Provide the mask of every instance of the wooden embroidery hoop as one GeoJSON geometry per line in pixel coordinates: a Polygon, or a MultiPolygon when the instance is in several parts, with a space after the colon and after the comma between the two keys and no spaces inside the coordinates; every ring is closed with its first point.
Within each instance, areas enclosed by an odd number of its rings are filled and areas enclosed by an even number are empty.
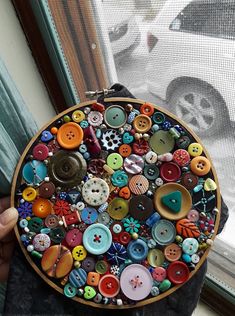
{"type": "MultiPolygon", "coordinates": [[[[79,108],[91,105],[96,102],[96,99],[91,101],[83,102],[79,104],[69,108],[51,119],[45,126],[41,128],[38,132],[31,140],[25,149],[19,161],[15,171],[12,183],[11,194],[11,206],[15,208],[15,192],[17,188],[17,179],[23,162],[29,150],[33,144],[38,138],[41,133],[49,126],[54,122],[62,117],[67,114],[79,108]]],[[[211,164],[211,170],[213,174],[217,187],[216,194],[217,204],[216,206],[219,211],[216,217],[215,225],[214,229],[214,233],[211,239],[214,240],[219,226],[220,218],[221,202],[221,198],[218,180],[213,164],[209,155],[207,151],[198,137],[191,129],[187,127],[185,123],[167,110],[152,103],[151,103],[154,107],[156,109],[162,112],[174,120],[178,122],[193,136],[195,140],[203,146],[203,150],[206,156],[209,160],[211,164]]],[[[132,305],[120,305],[122,306],[108,304],[106,305],[102,304],[98,304],[92,301],[86,300],[82,298],[76,296],[72,298],[75,301],[92,307],[104,309],[122,309],[135,308],[142,307],[160,300],[166,297],[171,294],[186,283],[182,283],[182,284],[175,286],[164,292],[155,297],[149,298],[132,305]]],[[[34,262],[27,251],[20,238],[19,230],[16,224],[14,229],[17,239],[24,254],[26,258],[29,263],[41,278],[49,285],[63,295],[63,288],[58,286],[43,273],[34,262]]],[[[147,102],[141,99],[125,98],[119,98],[105,98],[104,101],[106,103],[113,103],[117,102],[119,104],[120,102],[127,103],[137,104],[140,106],[147,102]]],[[[191,272],[188,280],[191,279],[201,266],[205,260],[209,252],[210,247],[208,247],[201,258],[195,269],[191,272]]]]}

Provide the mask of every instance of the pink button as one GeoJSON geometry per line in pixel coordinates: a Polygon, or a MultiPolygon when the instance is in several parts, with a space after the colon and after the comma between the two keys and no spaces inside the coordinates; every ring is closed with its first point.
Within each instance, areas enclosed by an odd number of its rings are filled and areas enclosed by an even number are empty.
{"type": "Polygon", "coordinates": [[[162,282],[166,277],[166,270],[162,267],[156,267],[152,273],[152,275],[153,279],[159,282],[162,282]]]}
{"type": "Polygon", "coordinates": [[[196,210],[190,210],[188,214],[187,213],[187,218],[192,222],[197,222],[199,219],[199,212],[196,210]]]}
{"type": "Polygon", "coordinates": [[[143,266],[139,264],[131,264],[124,269],[121,275],[120,281],[120,285],[123,292],[128,298],[137,301],[141,300],[147,297],[151,291],[152,285],[152,277],[148,269],[143,266]]]}
{"type": "Polygon", "coordinates": [[[67,243],[70,247],[74,247],[81,244],[82,242],[82,236],[83,236],[82,232],[77,229],[73,229],[69,231],[68,231],[65,238],[67,243]]]}
{"type": "Polygon", "coordinates": [[[33,155],[35,159],[40,160],[45,160],[48,156],[49,151],[48,147],[44,144],[40,144],[36,145],[33,149],[33,155]]]}

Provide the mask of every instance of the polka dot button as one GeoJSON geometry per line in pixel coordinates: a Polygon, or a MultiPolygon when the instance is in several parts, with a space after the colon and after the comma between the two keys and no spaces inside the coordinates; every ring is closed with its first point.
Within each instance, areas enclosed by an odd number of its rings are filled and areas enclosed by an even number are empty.
{"type": "Polygon", "coordinates": [[[192,159],[190,164],[191,170],[193,173],[199,176],[203,176],[207,174],[210,171],[211,165],[210,161],[205,157],[203,156],[198,156],[192,159]]]}
{"type": "Polygon", "coordinates": [[[107,274],[100,279],[98,287],[101,294],[105,297],[111,298],[116,296],[119,293],[120,287],[119,279],[115,276],[111,274],[107,274]]]}
{"type": "Polygon", "coordinates": [[[73,149],[78,147],[82,141],[83,137],[83,131],[81,127],[76,123],[72,122],[70,122],[62,125],[58,130],[57,136],[57,140],[61,147],[65,148],[66,149],[73,149]]]}
{"type": "Polygon", "coordinates": [[[109,205],[108,210],[109,215],[114,219],[116,220],[120,220],[124,218],[128,213],[129,210],[128,201],[124,200],[126,199],[118,198],[114,198],[109,205]]]}
{"type": "Polygon", "coordinates": [[[191,143],[188,148],[188,150],[189,154],[193,157],[199,156],[201,155],[203,150],[201,144],[197,143],[191,143]]]}
{"type": "Polygon", "coordinates": [[[152,214],[153,210],[153,204],[151,199],[144,195],[140,195],[132,197],[129,203],[129,211],[130,215],[136,219],[141,220],[145,220],[152,214]]]}
{"type": "Polygon", "coordinates": [[[104,117],[105,123],[110,127],[115,128],[119,128],[123,126],[126,122],[127,118],[127,115],[125,111],[121,106],[117,105],[112,105],[105,110],[104,117]]]}
{"type": "Polygon", "coordinates": [[[152,125],[152,123],[151,119],[147,116],[143,114],[140,114],[134,119],[133,126],[135,130],[139,133],[145,133],[149,131],[152,125]]]}
{"type": "Polygon", "coordinates": [[[37,194],[36,190],[34,188],[30,187],[27,188],[23,190],[25,191],[22,192],[22,196],[24,200],[30,202],[34,200],[36,198],[37,194]]]}
{"type": "Polygon", "coordinates": [[[174,147],[175,143],[175,141],[174,139],[168,131],[158,130],[160,131],[155,132],[150,138],[149,143],[151,147],[154,152],[160,155],[166,153],[171,152],[174,147]]]}
{"type": "Polygon", "coordinates": [[[98,223],[89,226],[85,231],[83,235],[83,244],[84,246],[88,252],[95,255],[99,255],[104,253],[110,248],[112,241],[112,236],[110,230],[105,225],[98,223]]]}
{"type": "Polygon", "coordinates": [[[173,160],[181,167],[185,166],[189,163],[190,159],[190,155],[189,154],[186,150],[182,149],[180,149],[176,150],[173,154],[173,160]]]}
{"type": "Polygon", "coordinates": [[[172,162],[167,162],[169,163],[163,163],[161,167],[160,168],[160,175],[163,180],[167,182],[175,182],[179,179],[181,175],[181,171],[179,166],[176,164],[172,162]]]}
{"type": "Polygon", "coordinates": [[[139,264],[131,264],[124,269],[121,275],[120,281],[120,285],[123,293],[130,299],[137,301],[141,300],[145,298],[150,294],[152,287],[152,277],[149,271],[143,266],[139,264]]]}
{"type": "Polygon", "coordinates": [[[177,244],[173,243],[169,245],[164,249],[164,254],[167,260],[170,262],[176,261],[180,259],[182,253],[181,246],[180,248],[177,244]]]}
{"type": "Polygon", "coordinates": [[[87,181],[83,186],[82,190],[82,194],[84,201],[90,205],[94,206],[98,206],[106,202],[109,196],[109,187],[108,185],[103,179],[99,178],[92,178],[87,181]]]}
{"type": "Polygon", "coordinates": [[[117,153],[114,153],[110,154],[107,158],[107,162],[108,166],[114,170],[120,169],[121,168],[123,163],[123,159],[121,155],[117,153]]]}
{"type": "Polygon", "coordinates": [[[81,111],[81,110],[77,110],[72,113],[72,118],[74,122],[79,123],[85,119],[85,116],[84,112],[81,111]]]}
{"type": "Polygon", "coordinates": [[[174,224],[172,222],[163,219],[154,224],[154,225],[152,228],[152,235],[154,240],[160,245],[167,245],[171,243],[175,240],[176,232],[174,224]]]}
{"type": "Polygon", "coordinates": [[[131,154],[129,157],[125,158],[124,163],[124,167],[127,173],[132,174],[137,174],[141,173],[144,167],[144,162],[143,158],[135,154],[131,154]]]}
{"type": "Polygon", "coordinates": [[[142,175],[136,175],[131,178],[129,182],[129,187],[132,193],[137,194],[135,195],[140,195],[146,193],[149,187],[149,183],[147,179],[147,178],[142,175]]]}
{"type": "Polygon", "coordinates": [[[173,261],[169,266],[167,270],[167,276],[172,283],[175,284],[181,284],[187,281],[187,280],[189,276],[189,270],[186,264],[180,261],[173,261]]]}
{"type": "Polygon", "coordinates": [[[132,241],[128,244],[127,251],[128,254],[130,259],[134,262],[139,262],[143,261],[147,257],[148,251],[148,247],[146,243],[141,239],[136,239],[138,240],[132,241]]]}

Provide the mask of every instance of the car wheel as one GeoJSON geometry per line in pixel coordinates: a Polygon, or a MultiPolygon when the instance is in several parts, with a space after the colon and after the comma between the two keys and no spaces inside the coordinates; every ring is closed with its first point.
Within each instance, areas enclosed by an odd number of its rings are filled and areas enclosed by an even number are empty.
{"type": "Polygon", "coordinates": [[[215,91],[212,88],[192,83],[179,86],[174,90],[170,97],[169,103],[170,109],[176,116],[180,118],[199,136],[207,137],[219,133],[229,121],[228,116],[227,110],[224,102],[221,97],[217,96],[215,91]]]}

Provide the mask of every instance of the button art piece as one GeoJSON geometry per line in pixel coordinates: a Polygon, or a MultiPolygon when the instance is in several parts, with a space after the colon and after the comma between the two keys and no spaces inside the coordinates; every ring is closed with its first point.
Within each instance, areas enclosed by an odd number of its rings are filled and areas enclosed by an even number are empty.
{"type": "Polygon", "coordinates": [[[13,180],[12,203],[18,210],[19,218],[15,232],[26,257],[36,271],[48,284],[61,292],[69,299],[94,307],[123,309],[142,306],[161,299],[176,290],[194,275],[203,263],[218,229],[220,205],[219,186],[213,165],[200,140],[182,123],[174,116],[155,105],[135,99],[113,99],[105,99],[105,105],[94,101],[76,106],[60,114],[34,137],[23,154],[13,180]]]}

